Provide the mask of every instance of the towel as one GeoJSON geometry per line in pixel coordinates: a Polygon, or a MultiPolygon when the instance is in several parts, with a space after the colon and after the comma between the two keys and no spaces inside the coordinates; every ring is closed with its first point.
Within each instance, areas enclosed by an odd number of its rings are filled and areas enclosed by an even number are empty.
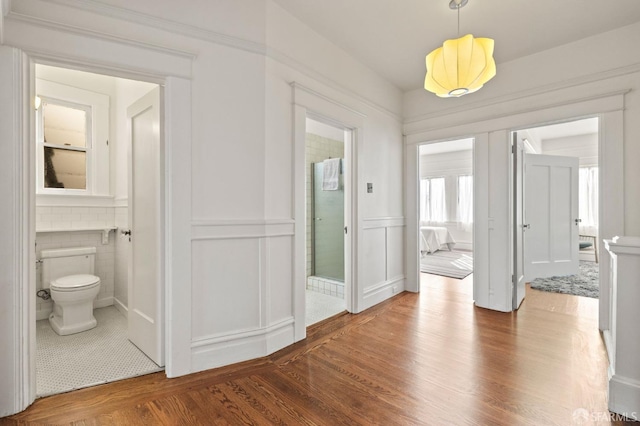
{"type": "Polygon", "coordinates": [[[334,191],[339,189],[339,182],[340,166],[341,158],[336,158],[334,159],[328,159],[323,161],[323,173],[322,190],[327,191],[334,191]]]}

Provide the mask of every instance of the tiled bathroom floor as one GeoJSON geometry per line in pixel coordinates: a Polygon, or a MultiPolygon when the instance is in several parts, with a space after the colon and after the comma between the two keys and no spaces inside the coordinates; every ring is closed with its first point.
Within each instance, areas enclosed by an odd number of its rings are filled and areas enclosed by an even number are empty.
{"type": "Polygon", "coordinates": [[[67,336],[60,336],[55,333],[47,320],[36,321],[36,384],[38,397],[65,392],[81,388],[114,381],[162,370],[127,339],[127,320],[114,306],[93,310],[98,323],[94,329],[67,336]]]}
{"type": "Polygon", "coordinates": [[[344,298],[340,298],[306,289],[306,326],[308,326],[335,315],[346,310],[346,306],[344,298]]]}

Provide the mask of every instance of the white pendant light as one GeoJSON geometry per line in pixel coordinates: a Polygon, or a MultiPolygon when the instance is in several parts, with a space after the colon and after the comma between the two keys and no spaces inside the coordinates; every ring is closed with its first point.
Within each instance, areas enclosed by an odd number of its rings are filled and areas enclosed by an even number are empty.
{"type": "MultiPolygon", "coordinates": [[[[488,81],[496,75],[496,66],[493,58],[494,40],[487,38],[475,38],[470,34],[457,39],[445,41],[442,47],[437,48],[426,56],[426,64],[427,70],[424,88],[440,97],[457,97],[477,91],[488,81]]],[[[459,9],[467,4],[468,0],[451,0],[449,7],[458,11],[458,32],[459,30],[459,9]]]]}

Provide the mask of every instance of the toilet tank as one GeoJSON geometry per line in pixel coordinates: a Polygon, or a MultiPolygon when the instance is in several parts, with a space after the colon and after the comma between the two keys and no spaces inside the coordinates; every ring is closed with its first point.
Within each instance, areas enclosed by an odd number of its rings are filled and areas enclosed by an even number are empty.
{"type": "Polygon", "coordinates": [[[52,280],[54,280],[64,276],[80,274],[88,274],[93,275],[95,267],[95,259],[96,247],[78,247],[74,248],[70,248],[42,250],[41,254],[42,266],[42,289],[48,289],[52,280]]]}

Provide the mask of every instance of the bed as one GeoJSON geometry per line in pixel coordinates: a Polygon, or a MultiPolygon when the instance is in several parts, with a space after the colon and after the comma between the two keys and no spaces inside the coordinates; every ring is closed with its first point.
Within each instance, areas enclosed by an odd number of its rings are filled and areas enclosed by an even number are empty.
{"type": "Polygon", "coordinates": [[[420,250],[422,255],[436,252],[436,251],[445,249],[451,251],[455,245],[455,241],[447,228],[444,227],[420,226],[420,250]]]}

